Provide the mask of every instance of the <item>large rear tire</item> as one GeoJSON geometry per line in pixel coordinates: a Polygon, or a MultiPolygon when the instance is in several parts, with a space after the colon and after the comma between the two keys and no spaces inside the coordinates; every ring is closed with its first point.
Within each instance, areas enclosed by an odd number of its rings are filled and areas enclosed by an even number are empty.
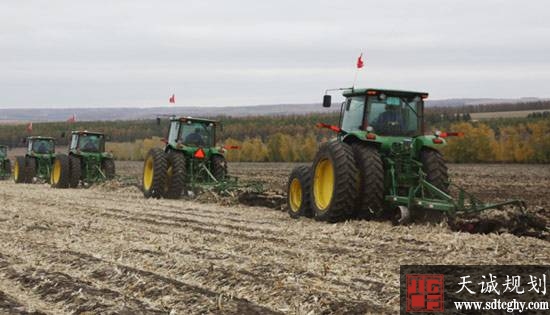
{"type": "Polygon", "coordinates": [[[25,157],[21,156],[17,156],[15,160],[14,167],[14,182],[17,183],[25,183],[27,179],[25,163],[25,157]]]}
{"type": "Polygon", "coordinates": [[[104,159],[102,162],[102,169],[107,179],[110,180],[115,178],[116,174],[115,164],[113,159],[107,158],[109,159],[104,159]]]}
{"type": "Polygon", "coordinates": [[[32,183],[34,178],[37,176],[37,159],[29,156],[25,157],[26,177],[26,183],[32,183]]]}
{"type": "Polygon", "coordinates": [[[313,181],[311,190],[312,204],[316,219],[333,222],[343,219],[354,213],[358,192],[358,172],[355,162],[352,148],[348,144],[337,141],[332,141],[321,146],[315,157],[313,164],[313,181]]]}
{"type": "Polygon", "coordinates": [[[312,168],[309,166],[298,166],[293,169],[289,177],[287,185],[287,206],[290,217],[295,218],[299,218],[300,216],[313,217],[313,211],[311,207],[311,194],[312,172],[312,168]]]}
{"type": "Polygon", "coordinates": [[[144,165],[142,183],[142,189],[143,193],[146,198],[160,198],[163,196],[163,192],[165,188],[167,167],[167,161],[165,152],[163,150],[156,148],[152,148],[148,153],[145,160],[144,165]]]}
{"type": "Polygon", "coordinates": [[[53,162],[53,165],[51,173],[50,181],[52,188],[57,188],[64,189],[69,187],[70,181],[70,167],[69,156],[62,154],[56,156],[53,162]]]}
{"type": "Polygon", "coordinates": [[[384,195],[384,170],[382,160],[377,148],[373,146],[360,143],[353,143],[352,146],[356,163],[359,173],[359,192],[357,202],[356,216],[360,218],[370,219],[382,213],[383,209],[384,195]]]}
{"type": "Polygon", "coordinates": [[[222,181],[226,179],[228,173],[226,160],[223,156],[219,155],[213,155],[211,159],[211,166],[212,174],[218,181],[222,181]]]}
{"type": "Polygon", "coordinates": [[[72,188],[77,188],[79,184],[82,174],[81,162],[80,158],[71,155],[70,158],[70,173],[69,186],[72,188]]]}
{"type": "Polygon", "coordinates": [[[445,161],[441,153],[435,150],[424,148],[420,154],[421,161],[423,165],[423,170],[426,174],[427,180],[429,182],[445,193],[449,193],[449,182],[448,169],[445,163],[445,161]]]}
{"type": "Polygon", "coordinates": [[[163,196],[168,199],[177,199],[181,197],[182,192],[185,187],[185,173],[186,175],[185,158],[183,153],[175,152],[173,151],[168,153],[167,158],[166,186],[166,190],[163,196]]]}

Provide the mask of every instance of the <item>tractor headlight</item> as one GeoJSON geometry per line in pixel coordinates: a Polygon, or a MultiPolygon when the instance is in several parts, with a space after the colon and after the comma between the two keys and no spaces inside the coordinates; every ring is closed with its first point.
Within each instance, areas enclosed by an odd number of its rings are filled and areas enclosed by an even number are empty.
{"type": "Polygon", "coordinates": [[[367,126],[366,129],[367,132],[373,132],[374,130],[372,126],[367,126]]]}

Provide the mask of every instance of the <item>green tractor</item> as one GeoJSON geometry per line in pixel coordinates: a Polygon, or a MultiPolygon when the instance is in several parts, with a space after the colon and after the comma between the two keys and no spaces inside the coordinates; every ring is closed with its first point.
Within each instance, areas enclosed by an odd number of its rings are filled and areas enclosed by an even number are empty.
{"type": "Polygon", "coordinates": [[[115,165],[112,154],[105,151],[105,146],[106,136],[102,133],[98,132],[80,131],[73,131],[71,134],[71,140],[68,155],[64,154],[60,154],[56,156],[53,166],[53,170],[51,174],[51,185],[55,188],[77,188],[81,182],[88,184],[115,178],[115,165]]]}
{"type": "MultiPolygon", "coordinates": [[[[523,201],[514,200],[496,204],[485,204],[456,186],[457,198],[453,198],[450,193],[451,186],[446,165],[440,150],[446,145],[446,136],[461,136],[461,133],[447,133],[438,131],[427,135],[423,117],[424,109],[424,99],[428,98],[428,93],[393,90],[341,88],[346,101],[342,103],[339,127],[320,123],[317,127],[328,128],[336,133],[336,138],[322,145],[317,153],[311,166],[299,166],[292,171],[289,178],[287,199],[288,211],[291,217],[308,216],[321,220],[333,222],[352,217],[367,218],[388,218],[399,224],[409,222],[410,218],[420,217],[424,219],[451,217],[460,212],[471,213],[510,204],[525,208],[523,201]]],[[[331,107],[331,95],[324,95],[323,107],[331,107]]]]}
{"type": "Polygon", "coordinates": [[[168,138],[163,149],[154,148],[149,151],[145,159],[143,173],[142,190],[145,198],[159,198],[178,199],[184,191],[192,190],[202,185],[222,185],[228,182],[227,167],[225,156],[225,148],[216,148],[216,129],[221,123],[213,120],[187,117],[171,117],[168,138]]]}
{"type": "Polygon", "coordinates": [[[7,155],[8,149],[8,147],[4,145],[0,145],[0,179],[7,179],[11,177],[11,162],[7,155]]]}
{"type": "Polygon", "coordinates": [[[27,144],[27,152],[25,156],[16,156],[15,161],[13,175],[15,183],[32,183],[35,179],[49,181],[54,158],[55,158],[55,142],[53,138],[49,137],[36,136],[26,137],[25,141],[27,144]]]}

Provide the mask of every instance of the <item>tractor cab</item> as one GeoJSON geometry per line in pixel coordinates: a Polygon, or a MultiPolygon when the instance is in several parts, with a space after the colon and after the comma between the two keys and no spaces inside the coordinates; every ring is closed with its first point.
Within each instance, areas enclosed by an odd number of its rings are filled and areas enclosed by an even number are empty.
{"type": "Polygon", "coordinates": [[[40,155],[51,155],[55,153],[55,142],[53,138],[49,137],[27,137],[27,154],[31,156],[40,155]]]}
{"type": "MultiPolygon", "coordinates": [[[[445,140],[437,135],[425,135],[425,127],[423,118],[424,108],[424,99],[428,98],[428,93],[396,90],[378,89],[344,89],[343,95],[346,99],[342,104],[340,115],[340,123],[337,129],[344,142],[349,143],[356,141],[366,141],[379,147],[382,153],[386,154],[393,150],[400,149],[413,149],[413,154],[418,157],[420,149],[425,147],[439,149],[446,144],[445,140]]],[[[322,106],[331,107],[331,95],[325,95],[322,106]]]]}
{"type": "Polygon", "coordinates": [[[170,129],[168,139],[168,144],[174,148],[179,149],[185,147],[214,147],[215,145],[216,128],[219,122],[213,120],[184,117],[178,118],[172,117],[170,121],[170,129]]]}
{"type": "MultiPolygon", "coordinates": [[[[424,107],[424,100],[429,94],[421,92],[413,92],[394,90],[368,89],[351,89],[344,91],[343,95],[347,100],[342,104],[340,120],[340,128],[346,132],[367,131],[382,136],[396,136],[400,137],[407,136],[417,136],[423,134],[423,126],[422,122],[424,107]]],[[[325,97],[324,106],[330,107],[330,96],[327,101],[325,97]]]]}
{"type": "Polygon", "coordinates": [[[97,132],[79,131],[73,131],[71,140],[70,149],[71,152],[100,153],[105,152],[105,134],[97,132]]]}

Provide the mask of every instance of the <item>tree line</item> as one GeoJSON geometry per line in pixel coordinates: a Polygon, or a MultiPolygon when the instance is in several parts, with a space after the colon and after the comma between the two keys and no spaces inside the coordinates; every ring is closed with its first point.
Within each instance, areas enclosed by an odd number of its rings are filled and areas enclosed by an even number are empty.
{"type": "MultiPolygon", "coordinates": [[[[451,138],[445,152],[448,160],[456,162],[519,162],[550,163],[550,118],[548,114],[538,112],[526,117],[488,119],[481,122],[472,122],[468,112],[459,112],[453,107],[446,110],[427,108],[425,115],[428,133],[437,130],[465,132],[466,136],[462,138],[451,138]]],[[[228,159],[235,161],[311,161],[320,143],[333,137],[333,133],[325,129],[315,129],[315,124],[319,122],[338,125],[339,113],[330,113],[314,113],[303,115],[287,115],[240,117],[211,117],[223,121],[223,126],[218,133],[218,144],[241,147],[239,150],[229,150],[228,159]]],[[[108,149],[114,152],[116,157],[122,159],[137,160],[142,159],[149,147],[162,146],[161,138],[168,134],[168,120],[163,118],[158,125],[156,118],[147,120],[121,121],[79,122],[74,123],[60,122],[34,123],[32,133],[28,132],[26,124],[0,125],[0,143],[13,147],[24,145],[22,139],[29,134],[55,137],[59,146],[67,145],[70,140],[70,130],[84,130],[105,132],[109,137],[108,149]]]]}

